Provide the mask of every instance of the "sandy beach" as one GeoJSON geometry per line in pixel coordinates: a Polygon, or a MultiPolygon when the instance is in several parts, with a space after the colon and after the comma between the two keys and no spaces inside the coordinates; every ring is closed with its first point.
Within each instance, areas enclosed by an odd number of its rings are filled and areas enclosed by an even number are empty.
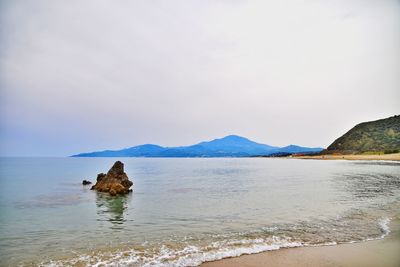
{"type": "Polygon", "coordinates": [[[266,252],[250,255],[246,255],[235,258],[230,258],[203,264],[202,267],[225,267],[232,266],[255,267],[259,266],[278,267],[309,267],[313,266],[318,267],[400,267],[400,224],[398,218],[395,223],[390,223],[391,233],[383,239],[357,243],[336,245],[332,246],[310,247],[292,248],[266,252]]]}
{"type": "Polygon", "coordinates": [[[400,161],[400,153],[396,153],[392,154],[372,154],[340,155],[326,155],[306,156],[294,156],[290,158],[301,159],[306,159],[327,160],[383,160],[400,161]]]}

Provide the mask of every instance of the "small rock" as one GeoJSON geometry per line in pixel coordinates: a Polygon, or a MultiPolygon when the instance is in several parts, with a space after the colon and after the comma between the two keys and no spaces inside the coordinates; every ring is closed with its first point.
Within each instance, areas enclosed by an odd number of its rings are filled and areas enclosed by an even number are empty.
{"type": "Polygon", "coordinates": [[[82,185],[88,185],[93,183],[87,180],[83,180],[82,183],[82,185]]]}

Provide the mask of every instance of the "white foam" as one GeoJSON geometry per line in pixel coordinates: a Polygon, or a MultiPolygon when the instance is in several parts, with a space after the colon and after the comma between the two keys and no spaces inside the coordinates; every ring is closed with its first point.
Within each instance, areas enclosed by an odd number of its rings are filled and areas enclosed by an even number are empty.
{"type": "Polygon", "coordinates": [[[273,244],[262,239],[256,239],[252,240],[248,239],[238,240],[226,242],[213,242],[209,247],[215,248],[212,250],[207,250],[207,248],[200,248],[192,246],[190,250],[186,248],[181,251],[164,251],[164,255],[156,258],[151,261],[144,264],[145,267],[151,266],[170,267],[174,266],[178,267],[185,266],[197,266],[205,262],[219,260],[224,258],[235,257],[247,254],[252,254],[284,248],[299,247],[303,244],[296,242],[289,242],[284,239],[275,238],[273,244]],[[167,258],[171,259],[173,256],[181,255],[177,259],[167,262],[162,261],[167,258]]]}
{"type": "Polygon", "coordinates": [[[261,238],[255,239],[247,239],[224,241],[216,241],[205,247],[199,247],[191,245],[187,246],[182,249],[178,250],[171,249],[165,246],[161,247],[158,253],[151,256],[145,256],[146,253],[133,250],[120,252],[113,255],[98,255],[96,256],[82,255],[79,258],[73,259],[67,262],[63,261],[53,261],[40,265],[53,267],[60,266],[67,266],[79,262],[83,262],[88,266],[140,266],[149,267],[153,266],[166,267],[197,266],[205,262],[219,260],[224,258],[235,257],[242,255],[258,253],[268,251],[277,250],[281,248],[290,248],[303,246],[303,244],[298,242],[291,242],[284,238],[272,237],[271,239],[265,240],[261,238]]]}
{"type": "MultiPolygon", "coordinates": [[[[110,253],[94,255],[82,255],[67,262],[63,261],[52,261],[40,266],[68,266],[78,263],[83,263],[87,266],[142,266],[149,267],[153,266],[166,267],[197,266],[205,262],[212,261],[249,254],[253,254],[267,251],[278,250],[282,248],[289,248],[307,246],[328,246],[337,245],[335,241],[317,244],[311,244],[292,241],[290,238],[273,236],[268,238],[258,238],[252,239],[248,238],[238,239],[227,239],[213,242],[207,245],[203,246],[188,245],[180,249],[173,249],[164,245],[160,247],[158,251],[151,249],[148,251],[138,251],[133,249],[112,254],[110,253]]],[[[391,218],[383,218],[378,221],[378,226],[382,233],[382,236],[375,238],[367,238],[362,241],[366,241],[384,238],[390,233],[389,223],[391,218]]],[[[350,241],[346,243],[354,243],[360,241],[350,241]]]]}
{"type": "MultiPolygon", "coordinates": [[[[315,244],[306,244],[307,247],[313,247],[328,246],[333,246],[338,244],[339,243],[332,241],[334,242],[330,242],[315,244]]],[[[351,241],[350,242],[351,244],[351,241]]]]}
{"type": "Polygon", "coordinates": [[[384,218],[378,221],[378,225],[383,234],[382,237],[382,238],[388,235],[390,232],[389,224],[391,220],[390,218],[384,218]]]}

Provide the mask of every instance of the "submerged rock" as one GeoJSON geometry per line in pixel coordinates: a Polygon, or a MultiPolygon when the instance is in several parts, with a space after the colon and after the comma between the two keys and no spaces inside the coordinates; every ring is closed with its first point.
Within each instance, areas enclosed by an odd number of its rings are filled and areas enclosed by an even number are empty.
{"type": "Polygon", "coordinates": [[[82,185],[87,185],[92,184],[92,182],[87,180],[83,180],[82,183],[82,185]]]}
{"type": "Polygon", "coordinates": [[[92,186],[91,190],[96,190],[100,192],[107,192],[111,195],[126,194],[132,191],[130,188],[133,184],[129,179],[124,170],[124,165],[121,161],[116,161],[110,170],[106,174],[102,173],[98,174],[96,185],[92,186]]]}

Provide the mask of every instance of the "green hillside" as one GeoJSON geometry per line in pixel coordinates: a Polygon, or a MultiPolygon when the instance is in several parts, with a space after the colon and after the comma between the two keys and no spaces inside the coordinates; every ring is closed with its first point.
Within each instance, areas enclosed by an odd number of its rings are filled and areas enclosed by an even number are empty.
{"type": "Polygon", "coordinates": [[[353,153],[376,152],[392,153],[400,150],[400,115],[399,115],[375,121],[360,123],[332,143],[323,153],[353,153]]]}

